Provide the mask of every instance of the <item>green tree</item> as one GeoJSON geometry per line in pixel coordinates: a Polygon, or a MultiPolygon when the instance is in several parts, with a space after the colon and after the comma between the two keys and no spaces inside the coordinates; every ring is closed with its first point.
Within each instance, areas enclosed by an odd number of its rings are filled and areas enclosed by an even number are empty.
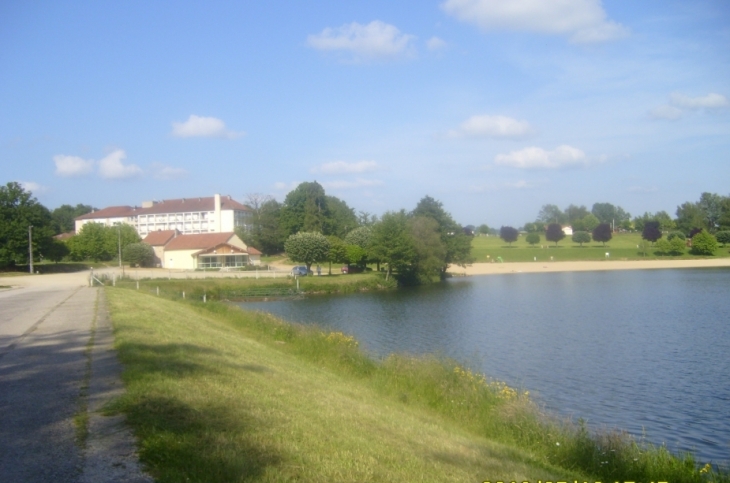
{"type": "Polygon", "coordinates": [[[417,216],[408,219],[408,230],[413,241],[416,254],[415,262],[413,270],[420,282],[427,282],[436,278],[441,278],[442,272],[447,249],[443,242],[441,237],[438,223],[432,218],[424,216],[417,216]]]}
{"type": "Polygon", "coordinates": [[[567,217],[560,209],[557,205],[547,204],[543,205],[540,211],[536,220],[542,222],[546,224],[554,223],[561,224],[567,222],[567,217]]]}
{"type": "Polygon", "coordinates": [[[355,214],[354,209],[350,208],[345,201],[333,196],[326,196],[328,216],[325,226],[325,233],[337,236],[341,238],[358,226],[359,224],[358,218],[355,214]]]}
{"type": "Polygon", "coordinates": [[[703,192],[697,205],[702,213],[705,223],[705,225],[711,233],[716,231],[722,212],[722,204],[723,198],[717,194],[707,192],[703,192]]]}
{"type": "Polygon", "coordinates": [[[560,224],[556,223],[552,223],[547,226],[547,229],[545,234],[546,240],[554,242],[557,247],[558,242],[562,240],[566,236],[560,224]]]}
{"type": "Polygon", "coordinates": [[[517,229],[513,227],[509,226],[502,226],[500,229],[500,238],[511,246],[511,243],[516,241],[518,239],[519,233],[517,229]]]}
{"type": "Polygon", "coordinates": [[[372,236],[373,228],[370,226],[361,226],[351,231],[346,235],[344,240],[346,244],[358,246],[362,251],[362,255],[357,263],[363,268],[370,261],[378,262],[372,256],[371,249],[373,234],[372,236]]]}
{"type": "Polygon", "coordinates": [[[18,182],[9,182],[4,186],[0,186],[0,267],[11,265],[29,263],[29,227],[32,226],[32,242],[34,259],[50,247],[54,233],[50,211],[39,203],[32,193],[23,189],[18,182]]]}
{"type": "Polygon", "coordinates": [[[612,238],[612,233],[611,226],[607,223],[601,223],[593,230],[592,235],[593,240],[598,242],[602,242],[604,247],[606,242],[610,241],[612,238]]]}
{"type": "Polygon", "coordinates": [[[75,218],[88,213],[89,213],[95,209],[91,205],[77,204],[75,207],[67,204],[64,204],[52,211],[51,214],[55,234],[67,233],[75,231],[75,218]]]}
{"type": "Polygon", "coordinates": [[[133,243],[124,247],[122,255],[123,260],[132,266],[149,267],[153,265],[155,255],[152,246],[142,242],[138,243],[133,243]]]}
{"type": "Polygon", "coordinates": [[[527,243],[528,243],[532,246],[534,246],[539,243],[541,239],[539,233],[535,232],[531,232],[527,234],[525,239],[527,243]]]}
{"type": "Polygon", "coordinates": [[[320,233],[314,232],[301,232],[289,236],[285,243],[285,250],[287,255],[292,261],[304,263],[309,271],[312,263],[326,261],[328,258],[330,246],[328,239],[320,233]]]}
{"type": "Polygon", "coordinates": [[[246,229],[242,227],[236,228],[236,234],[248,245],[256,248],[268,255],[276,254],[282,252],[284,248],[284,243],[286,236],[280,223],[281,208],[281,204],[271,197],[264,197],[264,195],[249,195],[248,201],[249,205],[252,204],[251,196],[257,196],[261,197],[256,204],[254,203],[251,226],[246,229]]]}
{"type": "Polygon", "coordinates": [[[68,246],[62,241],[53,239],[51,243],[46,249],[44,254],[45,258],[49,260],[57,263],[61,261],[64,257],[68,256],[70,252],[68,246]]]}
{"type": "Polygon", "coordinates": [[[692,245],[691,252],[696,255],[713,256],[718,247],[717,239],[711,234],[705,230],[703,230],[693,236],[692,241],[692,245]]]}
{"type": "Polygon", "coordinates": [[[373,226],[373,233],[372,248],[373,254],[387,266],[386,281],[395,271],[404,280],[408,280],[408,276],[416,260],[417,254],[413,240],[408,230],[407,223],[408,218],[404,210],[397,212],[387,212],[383,215],[378,223],[373,226]]]}
{"type": "Polygon", "coordinates": [[[680,231],[673,231],[668,234],[667,239],[671,241],[672,240],[676,238],[678,238],[682,240],[683,243],[686,239],[686,238],[685,234],[680,231]]]}
{"type": "Polygon", "coordinates": [[[133,226],[125,224],[121,224],[109,227],[99,223],[85,223],[77,235],[70,239],[68,244],[71,258],[75,260],[79,260],[108,261],[113,259],[117,259],[120,247],[122,252],[127,245],[140,242],[139,236],[133,226]]]}
{"type": "Polygon", "coordinates": [[[338,264],[349,263],[347,248],[346,243],[337,236],[331,235],[327,237],[330,246],[327,259],[329,263],[329,273],[331,276],[331,269],[332,263],[338,264]]]}
{"type": "Polygon", "coordinates": [[[696,203],[686,202],[676,208],[676,221],[677,229],[688,235],[693,229],[697,228],[701,229],[706,228],[705,219],[702,211],[696,203]]]}
{"type": "Polygon", "coordinates": [[[588,232],[584,231],[578,231],[573,233],[572,237],[572,241],[576,243],[579,243],[582,248],[583,243],[589,243],[591,240],[591,236],[588,232]]]}
{"type": "Polygon", "coordinates": [[[726,230],[730,231],[730,197],[724,197],[720,204],[720,215],[718,219],[719,230],[726,230]]]}
{"type": "Polygon", "coordinates": [[[477,233],[481,235],[488,235],[490,231],[489,226],[486,224],[482,224],[477,227],[477,233]]]}
{"type": "Polygon", "coordinates": [[[685,251],[685,241],[678,237],[675,237],[670,240],[662,238],[656,242],[655,247],[658,254],[662,255],[666,255],[677,256],[682,255],[685,251]]]}
{"type": "Polygon", "coordinates": [[[591,213],[589,213],[581,220],[585,231],[591,232],[600,224],[600,220],[596,216],[591,213]]]}
{"type": "Polygon", "coordinates": [[[609,223],[612,227],[620,225],[623,221],[632,219],[631,218],[630,214],[622,209],[621,207],[612,205],[611,203],[594,203],[591,213],[598,218],[601,223],[609,223]]]}
{"type": "Polygon", "coordinates": [[[280,223],[284,232],[287,236],[300,232],[314,232],[325,233],[329,217],[329,213],[326,194],[322,186],[316,182],[301,182],[294,190],[287,194],[280,215],[280,223]]]}
{"type": "Polygon", "coordinates": [[[584,205],[578,206],[571,204],[566,208],[565,213],[567,220],[567,222],[572,224],[576,221],[581,220],[590,213],[584,205]]]}
{"type": "Polygon", "coordinates": [[[450,214],[443,209],[442,203],[437,201],[429,196],[426,196],[420,200],[415,209],[409,215],[413,217],[420,216],[430,217],[437,222],[442,242],[446,249],[441,271],[441,276],[444,277],[449,266],[453,264],[461,266],[465,266],[473,261],[471,254],[471,246],[472,238],[464,233],[460,225],[454,221],[450,214]]]}

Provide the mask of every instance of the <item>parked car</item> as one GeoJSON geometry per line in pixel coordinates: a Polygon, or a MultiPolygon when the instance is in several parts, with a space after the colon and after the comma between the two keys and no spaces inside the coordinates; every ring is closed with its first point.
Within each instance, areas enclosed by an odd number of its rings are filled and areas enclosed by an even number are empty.
{"type": "Polygon", "coordinates": [[[306,276],[308,275],[308,271],[306,266],[294,266],[291,271],[291,275],[294,276],[306,276]]]}

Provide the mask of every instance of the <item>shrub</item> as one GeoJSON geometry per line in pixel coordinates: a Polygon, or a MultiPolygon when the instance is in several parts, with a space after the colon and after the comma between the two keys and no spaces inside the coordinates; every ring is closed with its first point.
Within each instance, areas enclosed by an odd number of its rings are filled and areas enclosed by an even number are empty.
{"type": "Polygon", "coordinates": [[[685,241],[677,237],[670,240],[662,238],[655,243],[656,250],[657,255],[670,255],[675,256],[682,255],[685,250],[685,241]]]}
{"type": "Polygon", "coordinates": [[[715,235],[718,242],[722,244],[724,246],[728,244],[730,244],[730,231],[719,231],[715,235]]]}
{"type": "Polygon", "coordinates": [[[679,231],[673,231],[668,234],[668,235],[667,239],[671,241],[672,240],[676,238],[678,238],[682,240],[686,240],[686,238],[685,234],[679,231]]]}
{"type": "Polygon", "coordinates": [[[696,255],[701,255],[712,256],[718,247],[717,239],[705,230],[703,230],[692,237],[692,253],[696,255]]]}
{"type": "Polygon", "coordinates": [[[531,232],[527,234],[525,239],[529,244],[534,246],[535,245],[539,243],[541,239],[539,234],[535,232],[531,232]]]}
{"type": "Polygon", "coordinates": [[[576,243],[579,243],[582,248],[583,243],[589,243],[591,240],[591,236],[588,232],[584,231],[577,231],[573,233],[572,237],[572,241],[576,243]]]}
{"type": "Polygon", "coordinates": [[[152,247],[145,243],[132,243],[123,248],[123,260],[131,265],[136,265],[142,267],[147,267],[152,266],[154,259],[154,251],[152,247]]]}

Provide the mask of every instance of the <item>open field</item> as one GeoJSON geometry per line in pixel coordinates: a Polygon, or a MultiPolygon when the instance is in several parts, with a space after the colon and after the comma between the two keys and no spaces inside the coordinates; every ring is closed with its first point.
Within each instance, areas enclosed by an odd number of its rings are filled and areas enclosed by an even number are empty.
{"type": "MultiPolygon", "coordinates": [[[[556,245],[547,241],[541,236],[541,243],[533,247],[526,242],[523,235],[510,246],[497,236],[481,236],[473,238],[472,247],[472,254],[477,262],[488,262],[500,256],[504,262],[522,262],[535,261],[535,257],[538,262],[552,261],[593,261],[606,260],[606,252],[610,260],[667,260],[709,258],[692,256],[688,250],[685,255],[678,257],[657,256],[649,243],[642,240],[640,234],[615,234],[612,240],[604,246],[600,243],[592,242],[584,244],[582,248],[577,244],[573,243],[569,235],[556,245]],[[646,253],[642,248],[642,243],[646,244],[646,253]]],[[[730,247],[719,247],[714,257],[730,258],[730,247]]]]}
{"type": "MultiPolygon", "coordinates": [[[[343,334],[287,324],[266,314],[245,312],[225,304],[177,302],[131,290],[107,287],[107,292],[127,393],[109,409],[124,412],[140,440],[140,457],[158,481],[509,481],[564,480],[709,481],[690,458],[678,459],[662,449],[648,450],[617,434],[591,438],[581,427],[543,417],[526,394],[480,376],[451,361],[393,356],[383,361],[370,360],[359,351],[356,341],[343,334]]],[[[715,481],[728,482],[726,475],[712,475],[715,481]]]]}

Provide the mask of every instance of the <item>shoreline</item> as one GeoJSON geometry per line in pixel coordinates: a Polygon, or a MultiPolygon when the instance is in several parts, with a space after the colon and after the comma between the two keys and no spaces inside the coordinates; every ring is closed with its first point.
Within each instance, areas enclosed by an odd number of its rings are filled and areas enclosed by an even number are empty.
{"type": "Polygon", "coordinates": [[[552,262],[539,262],[475,263],[466,267],[453,266],[448,269],[448,273],[457,276],[492,275],[498,274],[525,273],[566,272],[654,269],[705,268],[730,268],[730,258],[721,258],[719,259],[665,260],[635,260],[631,261],[619,260],[552,262]]]}

